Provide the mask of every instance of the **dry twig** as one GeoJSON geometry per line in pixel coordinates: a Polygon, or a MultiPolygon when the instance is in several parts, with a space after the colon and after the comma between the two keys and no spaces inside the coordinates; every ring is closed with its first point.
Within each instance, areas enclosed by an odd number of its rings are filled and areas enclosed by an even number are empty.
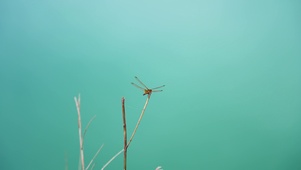
{"type": "Polygon", "coordinates": [[[104,170],[114,159],[124,151],[124,149],[121,150],[116,154],[103,166],[101,170],[104,170]]]}
{"type": "Polygon", "coordinates": [[[125,107],[125,99],[123,96],[122,101],[122,114],[123,122],[124,138],[124,170],[126,170],[127,154],[127,135],[126,122],[125,107]]]}
{"type": "Polygon", "coordinates": [[[145,104],[140,115],[139,119],[133,132],[129,141],[129,143],[128,143],[126,148],[128,148],[130,145],[134,137],[139,126],[145,111],[147,106],[150,99],[151,94],[152,93],[148,94],[148,96],[146,100],[145,104]]]}
{"type": "Polygon", "coordinates": [[[80,95],[78,95],[78,98],[74,97],[74,99],[75,101],[78,114],[78,126],[79,134],[80,148],[81,168],[83,170],[85,169],[84,166],[85,168],[84,163],[84,158],[83,143],[82,128],[81,122],[80,107],[80,95]]]}
{"type": "Polygon", "coordinates": [[[96,153],[88,165],[86,169],[87,170],[88,170],[88,169],[98,155],[103,146],[103,143],[96,153]]]}
{"type": "Polygon", "coordinates": [[[92,122],[96,117],[96,115],[94,115],[90,120],[85,128],[83,135],[83,140],[85,136],[89,127],[92,122]]]}
{"type": "MultiPolygon", "coordinates": [[[[134,137],[142,119],[146,109],[151,96],[152,92],[159,92],[163,90],[153,90],[159,88],[164,87],[164,85],[152,89],[148,89],[137,77],[135,77],[139,83],[143,85],[146,88],[143,88],[139,86],[134,83],[131,83],[135,86],[145,91],[144,92],[143,96],[147,94],[147,98],[141,113],[134,130],[132,134],[128,143],[127,142],[127,136],[126,121],[125,104],[125,100],[123,96],[122,101],[122,115],[123,121],[124,141],[124,148],[121,150],[116,154],[103,166],[101,170],[103,170],[119,155],[123,152],[124,152],[124,170],[126,170],[127,166],[127,150],[131,143],[134,137]]],[[[85,129],[83,136],[82,133],[81,125],[80,108],[80,96],[79,94],[78,98],[74,97],[77,109],[78,115],[78,126],[79,130],[80,150],[80,155],[81,169],[84,170],[88,170],[88,169],[91,165],[93,170],[95,164],[92,164],[94,160],[99,153],[103,146],[104,145],[101,146],[88,165],[86,169],[84,167],[84,160],[83,143],[83,139],[92,121],[94,120],[95,116],[90,120],[86,128],[85,129]]],[[[161,169],[160,165],[157,169],[161,169]]]]}
{"type": "MultiPolygon", "coordinates": [[[[130,141],[126,144],[126,148],[125,146],[124,149],[121,150],[116,154],[105,164],[101,170],[105,170],[103,169],[105,168],[120,154],[124,151],[127,151],[127,149],[129,146],[134,137],[137,130],[144,114],[147,106],[150,99],[151,93],[150,95],[149,93],[144,106],[141,113],[135,128],[131,136],[130,141]]],[[[124,163],[125,163],[124,167],[126,167],[126,155],[125,153],[125,158],[124,163]]],[[[124,102],[122,99],[122,107],[124,107],[124,102]]],[[[124,110],[124,114],[125,113],[125,110],[124,110]]],[[[124,122],[125,120],[126,119],[124,118],[124,122]]],[[[125,114],[124,115],[124,117],[126,116],[125,115],[125,114]]],[[[125,128],[124,131],[126,130],[125,128]]]]}

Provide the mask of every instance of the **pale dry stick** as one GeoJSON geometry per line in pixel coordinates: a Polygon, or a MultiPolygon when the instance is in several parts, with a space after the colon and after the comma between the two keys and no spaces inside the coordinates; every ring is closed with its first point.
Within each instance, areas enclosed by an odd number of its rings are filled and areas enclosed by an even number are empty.
{"type": "Polygon", "coordinates": [[[139,126],[145,111],[147,106],[150,99],[151,94],[152,93],[148,94],[148,96],[146,100],[145,104],[140,115],[139,119],[133,132],[130,139],[128,144],[127,144],[126,148],[128,148],[132,141],[134,136],[135,136],[137,130],[139,126]]]}
{"type": "Polygon", "coordinates": [[[104,144],[103,143],[96,153],[88,165],[86,169],[87,170],[88,170],[88,169],[95,159],[99,153],[102,148],[104,144]]]}
{"type": "MultiPolygon", "coordinates": [[[[93,120],[97,117],[96,116],[95,114],[90,120],[85,128],[83,135],[82,139],[83,137],[83,148],[84,146],[84,139],[88,129],[93,120]]],[[[82,169],[81,168],[81,163],[80,154],[79,157],[78,170],[82,169]]]]}
{"type": "Polygon", "coordinates": [[[84,166],[85,168],[84,163],[84,158],[83,143],[82,130],[81,126],[82,128],[81,122],[80,107],[80,95],[79,93],[78,98],[74,97],[74,99],[75,101],[78,114],[78,125],[79,133],[80,149],[81,165],[81,169],[83,170],[85,169],[84,166]]]}
{"type": "Polygon", "coordinates": [[[127,166],[126,161],[127,163],[127,135],[126,122],[125,103],[125,99],[123,96],[122,101],[122,114],[123,122],[124,138],[124,170],[128,169],[126,168],[127,166]]]}
{"type": "Polygon", "coordinates": [[[79,155],[78,168],[78,170],[81,170],[81,156],[79,155]]]}

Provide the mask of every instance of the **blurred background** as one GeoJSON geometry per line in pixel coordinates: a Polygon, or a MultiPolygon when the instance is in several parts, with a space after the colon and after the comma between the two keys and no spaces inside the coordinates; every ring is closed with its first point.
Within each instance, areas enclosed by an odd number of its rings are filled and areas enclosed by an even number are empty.
{"type": "MultiPolygon", "coordinates": [[[[301,2],[293,0],[230,1],[156,0],[149,1],[93,0],[86,1],[76,0],[29,1],[21,0],[12,1],[2,0],[0,4],[0,127],[1,131],[0,150],[0,169],[15,170],[42,170],[64,169],[67,163],[70,170],[78,169],[79,147],[77,117],[74,96],[81,94],[82,121],[84,127],[95,114],[96,116],[87,133],[85,140],[85,159],[87,164],[100,146],[105,144],[96,161],[95,169],[99,169],[115,154],[123,148],[123,135],[121,111],[121,98],[125,96],[128,128],[128,134],[132,132],[146,99],[142,91],[131,85],[136,75],[150,88],[166,84],[162,92],[153,94],[140,126],[128,152],[128,170],[153,170],[160,165],[166,170],[200,169],[213,170],[295,170],[301,169],[301,39],[301,2]]],[[[116,170],[123,168],[123,156],[119,156],[107,169],[116,170]]]]}

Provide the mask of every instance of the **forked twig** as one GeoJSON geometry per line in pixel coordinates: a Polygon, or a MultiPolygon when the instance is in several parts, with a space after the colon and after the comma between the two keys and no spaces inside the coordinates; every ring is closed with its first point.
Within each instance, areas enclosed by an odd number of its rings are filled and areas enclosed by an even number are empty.
{"type": "MultiPolygon", "coordinates": [[[[148,96],[145,103],[139,118],[137,122],[134,130],[130,138],[129,142],[127,142],[127,133],[126,120],[125,103],[125,99],[123,96],[122,101],[122,115],[123,121],[124,141],[124,148],[121,150],[116,154],[103,166],[101,170],[103,170],[119,155],[123,152],[124,152],[124,170],[128,169],[127,168],[127,150],[131,143],[134,137],[142,119],[146,109],[151,96],[152,92],[159,92],[163,90],[154,90],[159,88],[164,87],[164,85],[152,89],[148,89],[138,78],[139,77],[135,77],[138,82],[146,88],[143,88],[139,86],[134,83],[131,83],[135,86],[145,91],[143,95],[148,95],[148,96]]],[[[95,163],[93,163],[95,159],[98,155],[103,146],[103,145],[100,147],[88,165],[86,169],[85,167],[84,160],[84,149],[83,145],[84,141],[84,138],[90,125],[95,118],[96,116],[93,117],[88,123],[82,135],[82,127],[80,105],[80,95],[79,93],[78,97],[74,97],[78,115],[78,126],[79,134],[80,152],[79,169],[84,170],[88,170],[91,165],[91,169],[93,169],[95,165],[95,163]]],[[[65,169],[68,169],[68,159],[66,162],[65,169]]],[[[156,168],[156,170],[160,170],[161,168],[160,166],[156,168]]]]}
{"type": "Polygon", "coordinates": [[[83,143],[82,128],[81,122],[80,107],[80,95],[79,93],[78,98],[74,97],[74,99],[75,101],[78,114],[78,124],[79,134],[80,148],[81,168],[83,170],[85,169],[84,166],[85,168],[84,163],[84,158],[83,143]]]}
{"type": "MultiPolygon", "coordinates": [[[[150,99],[151,93],[150,95],[149,93],[144,106],[141,113],[135,128],[131,136],[130,140],[127,144],[125,148],[124,146],[124,149],[121,150],[116,154],[105,164],[101,170],[103,170],[118,156],[129,147],[130,144],[133,139],[141,121],[147,106],[150,99]]],[[[124,103],[122,103],[123,105],[124,107],[124,103]]]]}
{"type": "MultiPolygon", "coordinates": [[[[85,140],[84,139],[88,129],[90,126],[90,125],[92,122],[96,117],[96,115],[94,115],[90,120],[85,128],[83,135],[82,139],[83,137],[83,148],[84,146],[84,142],[85,140]]],[[[80,170],[81,168],[81,159],[79,159],[78,169],[80,170]]],[[[83,149],[84,151],[84,148],[83,149]]]]}

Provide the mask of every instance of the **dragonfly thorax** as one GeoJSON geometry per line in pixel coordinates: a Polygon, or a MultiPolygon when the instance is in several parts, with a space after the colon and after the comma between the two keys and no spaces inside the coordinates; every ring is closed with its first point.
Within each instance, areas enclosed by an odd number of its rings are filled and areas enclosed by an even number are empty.
{"type": "Polygon", "coordinates": [[[152,90],[150,89],[144,89],[144,94],[142,95],[151,94],[152,92],[152,90]]]}

